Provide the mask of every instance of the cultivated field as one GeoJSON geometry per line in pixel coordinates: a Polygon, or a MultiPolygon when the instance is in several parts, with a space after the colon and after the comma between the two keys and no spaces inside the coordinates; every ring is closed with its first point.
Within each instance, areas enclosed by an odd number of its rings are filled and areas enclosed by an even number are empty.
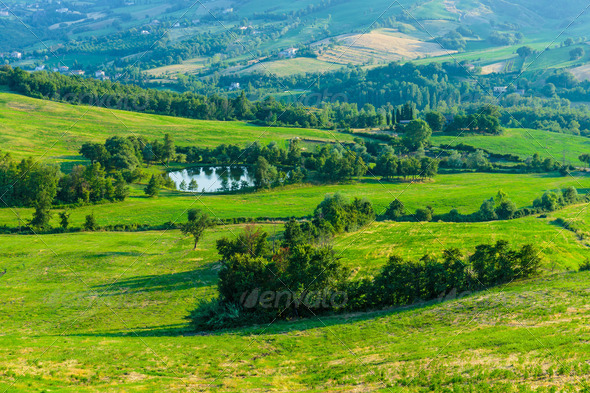
{"type": "Polygon", "coordinates": [[[244,68],[237,72],[237,74],[244,74],[256,72],[266,74],[272,74],[280,77],[284,76],[308,73],[322,73],[337,70],[341,66],[338,64],[332,64],[328,62],[311,58],[299,57],[301,58],[286,59],[257,63],[251,66],[244,68]]]}
{"type": "Polygon", "coordinates": [[[336,41],[336,47],[323,49],[318,57],[319,60],[341,64],[364,64],[368,62],[372,59],[376,62],[389,62],[399,60],[408,60],[426,56],[432,57],[443,55],[447,55],[454,52],[443,49],[436,43],[421,41],[415,38],[395,31],[391,29],[380,29],[364,34],[348,34],[336,37],[335,38],[314,44],[319,46],[326,44],[331,41],[336,41]]]}
{"type": "Polygon", "coordinates": [[[175,64],[161,67],[153,68],[149,70],[145,71],[145,74],[153,77],[173,77],[177,74],[193,74],[204,68],[206,65],[206,59],[200,58],[194,58],[189,60],[184,61],[180,64],[175,64]]]}

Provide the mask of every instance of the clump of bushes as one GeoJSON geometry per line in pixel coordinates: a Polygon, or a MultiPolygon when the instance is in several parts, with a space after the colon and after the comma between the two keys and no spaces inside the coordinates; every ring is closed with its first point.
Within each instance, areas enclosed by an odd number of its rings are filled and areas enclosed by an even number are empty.
{"type": "Polygon", "coordinates": [[[391,203],[382,216],[378,217],[381,219],[401,221],[432,221],[455,222],[483,222],[497,220],[505,220],[518,218],[541,213],[554,211],[571,204],[582,202],[590,200],[588,196],[580,196],[575,187],[571,186],[564,190],[547,191],[540,197],[536,198],[533,202],[532,207],[518,209],[515,203],[509,199],[507,194],[500,190],[495,197],[485,200],[478,211],[465,215],[454,209],[445,214],[435,215],[432,207],[421,208],[416,210],[415,215],[407,212],[402,202],[396,199],[391,203]]]}
{"type": "MultiPolygon", "coordinates": [[[[537,250],[529,244],[512,250],[506,241],[499,241],[493,245],[478,245],[472,255],[466,257],[457,249],[444,250],[441,257],[426,255],[418,260],[408,260],[392,255],[388,262],[374,278],[354,279],[351,271],[342,265],[325,236],[341,231],[353,231],[375,218],[371,203],[357,199],[349,203],[340,194],[328,195],[318,206],[312,220],[304,222],[290,221],[285,224],[284,236],[280,244],[274,239],[271,247],[267,233],[251,224],[235,239],[224,238],[217,241],[217,249],[221,259],[217,298],[199,304],[188,317],[196,330],[213,330],[257,323],[269,323],[277,319],[291,319],[345,311],[359,311],[411,304],[418,301],[426,301],[462,292],[476,290],[532,276],[539,272],[541,263],[537,250]]],[[[400,210],[397,202],[390,210],[400,210]]]]}

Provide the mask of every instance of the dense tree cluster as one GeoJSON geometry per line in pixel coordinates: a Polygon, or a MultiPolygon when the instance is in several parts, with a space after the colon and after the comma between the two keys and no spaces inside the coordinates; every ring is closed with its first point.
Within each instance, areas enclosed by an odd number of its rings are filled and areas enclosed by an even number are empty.
{"type": "MultiPolygon", "coordinates": [[[[5,206],[20,206],[34,207],[35,211],[29,224],[32,228],[41,229],[47,229],[52,215],[51,208],[57,204],[75,204],[94,203],[104,201],[120,201],[125,199],[128,194],[128,187],[120,172],[115,171],[108,174],[98,162],[86,167],[82,165],[74,167],[71,173],[64,175],[57,166],[35,161],[31,158],[24,159],[19,162],[12,159],[9,154],[0,154],[0,202],[5,206]]],[[[61,217],[62,223],[67,221],[65,217],[61,217]]]]}
{"type": "Polygon", "coordinates": [[[316,171],[320,179],[325,181],[334,182],[346,180],[351,180],[365,175],[368,169],[367,165],[364,161],[361,154],[341,145],[326,145],[319,146],[315,153],[305,159],[305,168],[309,170],[316,171]]]}
{"type": "Polygon", "coordinates": [[[353,279],[351,271],[343,266],[331,248],[325,245],[312,245],[296,222],[290,221],[285,226],[285,236],[281,247],[270,246],[267,232],[250,226],[234,240],[225,238],[218,240],[217,248],[221,258],[218,287],[218,297],[210,301],[201,303],[189,316],[194,328],[200,330],[213,330],[301,317],[309,317],[328,312],[351,311],[362,311],[384,307],[407,305],[417,302],[461,295],[466,291],[482,289],[519,279],[533,276],[539,272],[541,263],[537,250],[528,244],[518,249],[511,249],[506,241],[499,241],[493,245],[478,245],[473,254],[466,257],[457,249],[444,250],[441,258],[429,254],[416,261],[409,261],[392,255],[388,262],[374,278],[353,279]]]}
{"type": "Polygon", "coordinates": [[[482,113],[477,114],[463,115],[458,115],[454,117],[453,121],[448,124],[445,130],[445,132],[456,135],[467,133],[473,133],[497,135],[502,133],[502,127],[501,129],[499,118],[493,115],[482,113]]]}
{"type": "Polygon", "coordinates": [[[13,206],[33,206],[40,200],[49,200],[50,206],[56,195],[61,174],[57,166],[35,161],[31,158],[21,160],[20,162],[13,160],[10,154],[2,154],[0,151],[0,193],[2,205],[13,206]]]}
{"type": "Polygon", "coordinates": [[[436,42],[440,44],[443,48],[448,49],[460,51],[464,50],[466,46],[466,41],[462,34],[456,30],[454,31],[450,31],[443,36],[436,39],[436,42]]]}
{"type": "Polygon", "coordinates": [[[433,158],[427,157],[418,158],[414,157],[399,158],[390,151],[385,151],[378,159],[376,165],[372,171],[373,174],[380,176],[387,180],[397,177],[403,178],[404,180],[408,178],[414,179],[419,178],[432,178],[438,173],[438,160],[433,158]]]}
{"type": "Polygon", "coordinates": [[[222,265],[219,275],[218,289],[219,297],[209,302],[202,304],[192,312],[190,317],[195,327],[202,330],[211,330],[238,326],[250,323],[262,323],[271,321],[277,318],[285,319],[290,317],[313,316],[313,311],[302,304],[311,305],[319,300],[321,305],[322,295],[329,297],[338,290],[346,276],[346,271],[337,259],[333,250],[327,247],[315,247],[309,244],[301,243],[290,249],[281,249],[273,253],[267,239],[268,235],[259,229],[249,227],[234,240],[224,238],[217,241],[217,249],[222,258],[222,265]]]}
{"type": "Polygon", "coordinates": [[[171,161],[186,161],[184,156],[177,155],[175,144],[173,139],[170,134],[165,134],[163,141],[155,139],[151,142],[145,140],[141,137],[130,136],[125,138],[116,136],[108,138],[104,144],[89,142],[83,143],[79,151],[81,155],[92,162],[101,164],[103,168],[110,171],[115,170],[121,171],[130,182],[144,175],[141,172],[141,163],[150,164],[156,162],[167,164],[171,161]]]}
{"type": "Polygon", "coordinates": [[[373,281],[360,282],[352,295],[352,299],[362,299],[354,304],[355,308],[375,308],[380,306],[401,305],[411,304],[418,300],[442,299],[446,296],[459,295],[463,292],[484,289],[518,279],[530,277],[539,273],[541,262],[537,251],[532,245],[525,245],[518,249],[510,249],[507,241],[499,241],[492,245],[484,244],[476,246],[475,252],[466,258],[458,249],[448,249],[443,251],[442,258],[427,254],[417,261],[406,260],[398,256],[392,256],[373,281]]]}
{"type": "Polygon", "coordinates": [[[107,173],[99,162],[86,166],[79,165],[74,167],[70,173],[61,177],[58,184],[57,200],[67,204],[80,203],[99,202],[104,200],[113,201],[123,201],[127,196],[129,192],[127,183],[120,172],[114,171],[107,173]]]}

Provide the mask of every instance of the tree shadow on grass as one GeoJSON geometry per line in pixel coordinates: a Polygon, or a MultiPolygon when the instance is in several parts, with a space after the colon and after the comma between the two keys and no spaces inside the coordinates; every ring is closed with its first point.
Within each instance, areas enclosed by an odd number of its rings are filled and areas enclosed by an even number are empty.
{"type": "Polygon", "coordinates": [[[72,337],[127,337],[131,338],[136,337],[177,337],[188,336],[203,335],[193,331],[188,323],[176,323],[178,324],[173,324],[148,327],[141,329],[137,329],[122,331],[103,332],[91,333],[68,334],[67,336],[72,337]]]}
{"type": "Polygon", "coordinates": [[[228,334],[243,336],[270,334],[287,334],[291,332],[301,332],[312,329],[324,328],[373,320],[426,308],[442,302],[436,300],[422,302],[412,305],[400,307],[394,307],[383,310],[350,313],[346,314],[326,314],[293,320],[276,320],[271,325],[267,322],[256,325],[251,325],[235,328],[212,331],[195,331],[188,322],[175,324],[154,326],[138,329],[119,331],[75,334],[71,334],[67,336],[101,337],[178,337],[201,336],[222,336],[228,334]]]}
{"type": "Polygon", "coordinates": [[[92,289],[102,293],[104,291],[104,296],[113,296],[152,292],[177,291],[209,286],[213,284],[217,281],[217,271],[213,269],[215,263],[210,263],[193,270],[163,274],[159,274],[139,276],[117,281],[113,284],[110,282],[103,284],[93,286],[92,289]]]}

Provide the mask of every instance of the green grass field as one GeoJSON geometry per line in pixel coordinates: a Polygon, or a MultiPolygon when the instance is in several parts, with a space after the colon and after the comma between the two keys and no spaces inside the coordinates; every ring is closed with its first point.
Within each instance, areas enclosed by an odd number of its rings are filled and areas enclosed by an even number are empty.
{"type": "MultiPolygon", "coordinates": [[[[133,187],[132,194],[125,202],[85,206],[71,210],[71,222],[73,226],[82,226],[86,215],[94,213],[99,225],[120,224],[141,224],[160,225],[166,222],[184,222],[187,209],[198,208],[217,218],[256,217],[300,217],[310,215],[326,194],[340,192],[349,197],[367,198],[373,203],[376,211],[380,214],[394,198],[400,199],[411,212],[429,205],[435,209],[435,213],[446,213],[455,208],[465,215],[478,210],[483,201],[492,197],[502,188],[519,207],[531,206],[533,200],[547,190],[562,189],[573,186],[583,192],[590,187],[590,177],[575,176],[562,177],[555,174],[495,174],[465,173],[464,174],[438,175],[433,182],[417,183],[388,183],[366,178],[362,183],[315,186],[298,186],[246,194],[220,195],[197,195],[164,189],[157,198],[149,198],[144,195],[142,186],[133,187]]],[[[32,217],[33,209],[29,208],[0,209],[0,225],[17,226],[19,218],[23,221],[32,217]]],[[[57,227],[58,219],[56,214],[52,222],[57,227]]]]}
{"type": "Polygon", "coordinates": [[[299,137],[334,141],[335,136],[339,141],[350,141],[353,137],[347,134],[335,134],[330,131],[311,129],[257,126],[243,122],[231,121],[225,122],[196,120],[138,113],[85,106],[75,106],[42,100],[6,93],[0,93],[0,147],[2,151],[11,153],[15,158],[23,158],[28,156],[49,158],[64,162],[79,162],[78,150],[82,143],[89,141],[102,142],[111,136],[140,136],[150,139],[162,139],[165,133],[170,133],[175,139],[176,145],[216,146],[223,143],[231,143],[245,145],[257,140],[265,144],[274,141],[285,144],[288,139],[299,137]]]}
{"type": "Polygon", "coordinates": [[[590,148],[590,139],[585,137],[567,134],[560,134],[542,130],[522,129],[505,129],[504,134],[497,136],[467,135],[458,137],[441,134],[434,134],[432,140],[434,145],[451,147],[461,143],[484,149],[494,153],[504,154],[508,152],[512,154],[515,154],[523,158],[529,157],[538,152],[541,157],[550,157],[561,163],[564,157],[567,163],[580,166],[585,165],[578,160],[579,155],[587,152],[590,148]]]}
{"type": "MultiPolygon", "coordinates": [[[[195,251],[191,240],[176,230],[133,232],[83,232],[35,235],[0,235],[0,392],[157,392],[161,391],[246,392],[274,391],[339,392],[359,391],[458,392],[533,392],[580,391],[589,374],[590,315],[588,305],[590,272],[574,272],[590,254],[590,243],[581,233],[590,234],[588,204],[576,204],[555,212],[512,220],[479,223],[407,222],[374,222],[359,231],[336,236],[332,242],[335,252],[356,279],[376,274],[392,254],[414,259],[455,247],[467,255],[479,244],[507,240],[514,246],[533,244],[541,252],[542,276],[441,302],[417,303],[407,307],[278,322],[265,325],[207,333],[192,331],[186,318],[199,302],[215,296],[220,263],[214,244],[222,237],[235,237],[245,225],[218,225],[207,230],[195,251]],[[577,233],[558,224],[558,217],[573,221],[582,232],[577,233]]],[[[135,184],[127,201],[71,209],[71,225],[80,228],[87,214],[94,213],[99,225],[136,224],[158,225],[186,221],[186,209],[199,208],[215,218],[309,216],[326,194],[336,192],[370,199],[379,214],[397,196],[410,211],[430,204],[438,215],[454,208],[469,214],[501,189],[520,207],[528,206],[545,191],[574,186],[584,195],[590,188],[590,176],[578,171],[573,178],[550,174],[511,174],[477,173],[441,174],[426,183],[382,182],[368,177],[352,184],[292,186],[248,194],[198,196],[164,189],[157,198],[144,197],[142,184],[135,184]]],[[[0,93],[0,138],[2,149],[20,157],[31,155],[71,163],[81,160],[76,151],[83,141],[102,141],[112,135],[138,135],[161,139],[166,132],[173,134],[178,145],[214,146],[220,143],[248,143],[266,129],[238,122],[207,122],[59,104],[0,93]]],[[[548,156],[525,136],[529,133],[559,159],[564,150],[572,163],[587,147],[585,138],[539,131],[509,130],[503,136],[469,136],[456,140],[499,153],[548,156]]],[[[296,136],[328,140],[333,137],[329,131],[271,128],[262,141],[281,140],[296,136]]],[[[0,224],[14,227],[31,218],[32,208],[0,208],[0,224]]],[[[274,241],[282,237],[282,222],[261,224],[274,241]]],[[[434,136],[435,145],[452,143],[451,137],[434,136]]],[[[350,140],[353,135],[337,134],[338,138],[350,140]]],[[[56,213],[50,224],[59,225],[56,213]]]]}
{"type": "MultiPolygon", "coordinates": [[[[196,252],[191,250],[191,240],[182,238],[178,231],[135,233],[86,233],[33,236],[2,236],[1,267],[7,272],[0,280],[3,311],[0,315],[0,388],[13,392],[49,391],[71,392],[112,391],[332,391],[454,391],[527,392],[549,392],[553,388],[574,392],[589,377],[587,363],[590,319],[587,310],[589,273],[549,273],[541,278],[513,284],[449,301],[370,313],[316,318],[202,335],[191,333],[184,318],[197,301],[213,295],[217,268],[214,240],[224,235],[231,236],[242,228],[234,226],[209,230],[196,252]]],[[[370,227],[370,231],[401,232],[397,240],[415,235],[385,223],[370,227]]]]}

